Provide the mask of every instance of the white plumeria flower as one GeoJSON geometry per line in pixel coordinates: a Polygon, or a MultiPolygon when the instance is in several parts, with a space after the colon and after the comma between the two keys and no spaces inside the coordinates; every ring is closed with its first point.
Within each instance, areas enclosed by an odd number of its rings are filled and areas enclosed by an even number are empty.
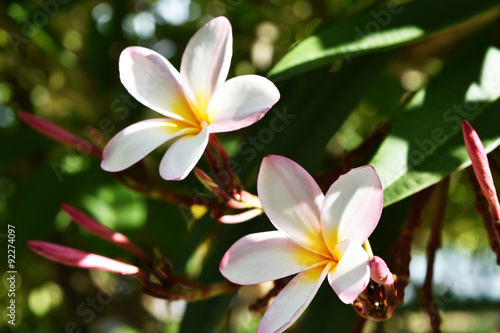
{"type": "Polygon", "coordinates": [[[258,179],[258,193],[265,213],[278,230],[247,235],[239,240],[227,251],[220,264],[220,271],[231,282],[243,285],[255,284],[282,278],[293,274],[297,274],[280,293],[267,310],[258,328],[258,332],[281,332],[288,328],[303,312],[311,301],[326,277],[341,301],[347,304],[353,302],[366,287],[370,279],[369,256],[362,246],[378,223],[383,205],[383,194],[380,181],[374,169],[370,165],[353,169],[334,182],[325,196],[312,177],[301,166],[287,158],[275,155],[266,157],[262,163],[258,179]]]}
{"type": "Polygon", "coordinates": [[[280,98],[279,92],[273,83],[264,77],[253,75],[240,76],[226,81],[232,54],[232,32],[230,22],[224,17],[218,17],[205,24],[189,41],[182,58],[180,73],[161,55],[151,50],[140,47],[128,47],[121,54],[119,61],[120,80],[130,94],[143,104],[166,117],[141,121],[126,128],[113,137],[104,149],[101,167],[106,171],[117,172],[130,167],[165,142],[175,139],[174,143],[169,147],[160,164],[160,175],[166,180],[179,180],[185,178],[194,167],[202,155],[208,143],[209,134],[236,130],[250,125],[259,120],[280,98]]]}

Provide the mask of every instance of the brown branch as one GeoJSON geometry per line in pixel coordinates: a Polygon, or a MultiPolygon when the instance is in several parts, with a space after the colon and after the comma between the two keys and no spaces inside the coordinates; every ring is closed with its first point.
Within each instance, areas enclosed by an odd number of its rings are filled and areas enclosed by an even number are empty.
{"type": "Polygon", "coordinates": [[[249,306],[249,310],[253,312],[259,312],[263,311],[267,307],[269,303],[272,298],[277,296],[281,290],[285,287],[287,283],[290,279],[288,278],[283,278],[274,281],[274,286],[266,295],[261,298],[260,298],[251,305],[249,306]]]}
{"type": "Polygon", "coordinates": [[[403,304],[405,289],[409,282],[410,274],[409,267],[411,259],[411,247],[416,229],[420,226],[422,213],[431,196],[434,186],[432,186],[420,192],[415,195],[409,208],[408,219],[405,228],[402,232],[397,244],[397,261],[398,265],[397,282],[397,304],[403,304]]]}
{"type": "Polygon", "coordinates": [[[422,293],[422,304],[429,318],[431,327],[433,333],[439,333],[441,332],[440,328],[441,320],[439,313],[432,296],[432,282],[434,270],[434,265],[436,253],[441,244],[441,237],[442,227],[445,215],[447,198],[449,185],[449,177],[447,177],[437,185],[436,194],[437,197],[431,232],[431,237],[428,243],[427,250],[427,270],[422,293]]]}
{"type": "Polygon", "coordinates": [[[362,317],[358,317],[354,325],[350,331],[350,333],[362,333],[367,320],[366,318],[362,317]]]}
{"type": "Polygon", "coordinates": [[[478,182],[472,169],[473,168],[467,168],[466,170],[469,181],[474,191],[475,195],[475,208],[477,212],[481,215],[488,237],[490,246],[492,250],[497,256],[497,264],[500,264],[500,246],[497,238],[495,234],[493,224],[495,222],[494,220],[492,224],[492,218],[488,207],[488,203],[482,192],[478,182]]]}
{"type": "Polygon", "coordinates": [[[220,282],[207,285],[201,285],[197,288],[192,289],[182,288],[177,288],[167,289],[155,284],[150,283],[143,287],[142,291],[147,294],[154,297],[164,299],[171,301],[176,300],[196,301],[203,300],[237,290],[241,286],[227,282],[220,282]]]}

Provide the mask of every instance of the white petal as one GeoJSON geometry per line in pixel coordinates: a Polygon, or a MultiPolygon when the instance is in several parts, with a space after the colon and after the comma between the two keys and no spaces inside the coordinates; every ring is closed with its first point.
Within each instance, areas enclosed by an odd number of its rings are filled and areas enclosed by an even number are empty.
{"type": "Polygon", "coordinates": [[[347,239],[353,240],[360,244],[363,244],[376,227],[380,218],[383,206],[383,192],[379,178],[374,169],[370,166],[365,166],[351,170],[336,181],[332,185],[325,196],[325,200],[321,209],[321,217],[322,229],[325,240],[331,251],[336,244],[341,241],[347,239]]]}
{"type": "Polygon", "coordinates": [[[128,47],[120,54],[119,64],[120,78],[122,83],[130,94],[140,102],[146,106],[168,117],[180,120],[184,120],[194,124],[198,123],[194,114],[191,110],[189,104],[186,99],[180,81],[180,75],[175,68],[171,65],[169,61],[155,51],[141,47],[128,47]]]}
{"type": "Polygon", "coordinates": [[[101,166],[104,170],[112,172],[121,171],[131,166],[143,158],[157,147],[169,140],[185,133],[186,129],[185,123],[171,119],[151,119],[136,123],[122,130],[111,139],[104,148],[101,166]]]}
{"type": "Polygon", "coordinates": [[[280,96],[279,92],[275,85],[270,81],[263,77],[255,75],[244,75],[228,80],[215,91],[209,103],[207,111],[212,121],[210,125],[211,132],[224,132],[236,130],[250,125],[261,119],[274,104],[279,100],[280,96]]]}
{"type": "Polygon", "coordinates": [[[167,180],[182,180],[189,174],[201,157],[208,143],[209,134],[208,131],[208,126],[204,123],[203,128],[197,135],[187,135],[179,139],[170,146],[162,159],[160,166],[160,173],[161,177],[167,180]]]}
{"type": "Polygon", "coordinates": [[[352,303],[357,297],[366,287],[370,279],[369,260],[367,253],[358,243],[349,240],[345,240],[336,245],[334,252],[334,258],[339,261],[336,266],[329,272],[328,279],[330,284],[339,297],[341,301],[347,304],[352,303]]]}
{"type": "Polygon", "coordinates": [[[300,273],[289,282],[272,303],[266,312],[261,321],[257,330],[258,333],[282,332],[291,326],[304,311],[313,299],[331,267],[331,263],[327,265],[314,268],[300,273]]]}
{"type": "Polygon", "coordinates": [[[271,155],[264,158],[260,170],[257,183],[258,192],[264,211],[276,228],[282,231],[299,245],[311,250],[326,255],[330,254],[321,236],[320,223],[320,209],[324,196],[320,188],[311,176],[298,164],[287,158],[275,155],[271,155]]]}
{"type": "Polygon", "coordinates": [[[201,112],[205,112],[207,104],[213,92],[219,86],[224,82],[228,74],[232,53],[232,30],[229,21],[224,17],[217,17],[201,27],[188,43],[182,58],[181,67],[180,71],[182,78],[186,94],[193,106],[201,112]]]}
{"type": "Polygon", "coordinates": [[[223,258],[220,264],[220,272],[230,281],[234,283],[244,285],[255,284],[278,279],[295,274],[328,259],[309,251],[299,246],[293,242],[285,235],[280,231],[271,231],[247,235],[232,245],[223,258]]]}

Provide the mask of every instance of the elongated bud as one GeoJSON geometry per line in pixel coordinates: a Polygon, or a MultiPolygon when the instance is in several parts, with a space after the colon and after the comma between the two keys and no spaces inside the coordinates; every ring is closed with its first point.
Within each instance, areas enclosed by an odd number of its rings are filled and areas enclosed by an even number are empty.
{"type": "Polygon", "coordinates": [[[251,209],[239,214],[229,215],[223,215],[216,218],[219,222],[226,224],[235,224],[248,221],[249,220],[263,213],[262,209],[256,208],[255,209],[251,209]]]}
{"type": "Polygon", "coordinates": [[[95,254],[85,252],[80,250],[42,241],[28,241],[27,244],[29,248],[38,254],[46,258],[56,262],[70,266],[78,267],[88,269],[92,269],[110,272],[125,275],[139,275],[141,272],[138,267],[124,263],[119,261],[95,254]]]}
{"type": "Polygon", "coordinates": [[[61,207],[74,221],[76,223],[83,228],[99,237],[124,249],[134,254],[142,261],[149,262],[148,258],[144,251],[131,242],[128,237],[118,232],[116,232],[106,227],[97,221],[93,219],[81,211],[67,204],[63,203],[61,207]]]}
{"type": "Polygon", "coordinates": [[[493,221],[500,221],[500,206],[498,200],[497,195],[485,150],[483,145],[478,135],[471,125],[465,120],[462,123],[463,134],[466,147],[473,166],[474,172],[479,183],[483,194],[486,198],[490,205],[493,221]]]}
{"type": "Polygon", "coordinates": [[[29,113],[21,110],[19,113],[19,117],[29,126],[41,133],[59,142],[72,147],[86,154],[89,154],[101,158],[102,154],[101,150],[93,144],[74,134],[46,120],[29,113]]]}
{"type": "Polygon", "coordinates": [[[394,283],[394,277],[387,265],[383,259],[377,256],[373,256],[369,261],[370,271],[370,278],[378,284],[391,285],[394,283]]]}

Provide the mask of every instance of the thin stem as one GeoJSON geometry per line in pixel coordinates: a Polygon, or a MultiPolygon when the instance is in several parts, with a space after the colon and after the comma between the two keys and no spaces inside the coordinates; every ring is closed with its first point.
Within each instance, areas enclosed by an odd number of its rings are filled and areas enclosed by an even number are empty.
{"type": "Polygon", "coordinates": [[[283,278],[274,281],[274,286],[266,295],[259,299],[255,302],[249,307],[250,311],[255,312],[259,312],[263,311],[267,307],[269,303],[272,298],[277,296],[286,285],[289,280],[289,278],[283,278]]]}
{"type": "Polygon", "coordinates": [[[201,285],[197,288],[189,289],[185,288],[173,289],[165,289],[160,286],[152,284],[144,285],[143,292],[151,296],[164,299],[171,301],[175,300],[198,301],[207,299],[237,290],[241,286],[226,282],[220,282],[208,285],[201,285]]]}
{"type": "Polygon", "coordinates": [[[473,168],[467,168],[466,170],[469,181],[474,191],[475,195],[475,208],[477,212],[481,215],[488,237],[491,249],[496,254],[497,258],[497,264],[500,265],[500,246],[494,230],[494,220],[492,224],[492,218],[489,210],[487,201],[482,192],[478,182],[472,169],[473,168]]]}
{"type": "Polygon", "coordinates": [[[363,317],[359,317],[353,327],[350,331],[350,333],[362,333],[367,320],[367,319],[363,317]]]}
{"type": "Polygon", "coordinates": [[[437,197],[431,233],[431,237],[428,244],[427,251],[427,270],[425,280],[423,285],[422,304],[429,318],[431,327],[433,333],[439,333],[441,332],[440,328],[441,320],[439,313],[432,296],[432,282],[434,270],[434,265],[436,253],[441,244],[441,237],[442,227],[445,215],[448,190],[449,186],[449,177],[447,177],[437,185],[436,194],[437,197]]]}
{"type": "Polygon", "coordinates": [[[397,261],[399,265],[397,276],[397,304],[403,304],[405,289],[409,282],[410,274],[409,267],[411,259],[411,247],[416,229],[420,226],[422,213],[431,196],[434,186],[426,189],[420,192],[415,195],[409,208],[408,219],[405,227],[397,243],[397,261]]]}
{"type": "Polygon", "coordinates": [[[211,146],[207,146],[204,153],[206,157],[211,169],[213,174],[215,177],[220,183],[223,189],[231,189],[231,185],[228,180],[225,176],[225,173],[223,169],[221,169],[220,162],[219,160],[212,150],[211,146]]]}
{"type": "Polygon", "coordinates": [[[211,133],[209,139],[209,145],[211,145],[218,154],[220,161],[227,176],[230,184],[230,188],[233,189],[235,188],[235,177],[234,173],[232,169],[232,164],[228,154],[225,148],[220,141],[215,133],[211,133]]]}

